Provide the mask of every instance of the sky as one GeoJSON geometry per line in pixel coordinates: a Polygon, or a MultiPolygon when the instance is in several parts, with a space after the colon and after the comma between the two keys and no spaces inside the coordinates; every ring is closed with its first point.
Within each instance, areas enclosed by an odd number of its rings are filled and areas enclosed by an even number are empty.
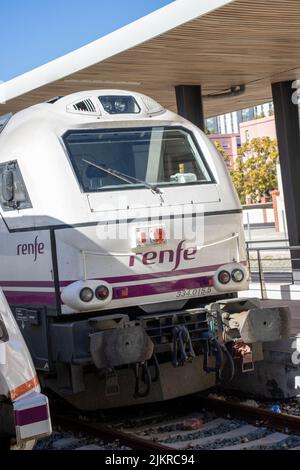
{"type": "Polygon", "coordinates": [[[154,11],[172,2],[174,0],[8,0],[0,0],[0,11],[1,15],[0,28],[0,82],[8,80],[74,50],[154,11]]]}

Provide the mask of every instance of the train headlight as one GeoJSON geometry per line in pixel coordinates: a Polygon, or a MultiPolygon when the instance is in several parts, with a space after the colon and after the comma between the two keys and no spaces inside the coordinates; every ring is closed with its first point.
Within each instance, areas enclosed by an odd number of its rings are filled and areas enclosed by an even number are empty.
{"type": "Polygon", "coordinates": [[[222,270],[218,275],[218,279],[221,284],[228,284],[230,282],[231,278],[231,276],[229,272],[225,270],[222,270]]]}
{"type": "Polygon", "coordinates": [[[234,269],[231,274],[232,280],[235,282],[239,283],[243,281],[244,279],[244,272],[240,269],[234,269]]]}
{"type": "Polygon", "coordinates": [[[103,285],[101,285],[97,287],[95,291],[95,295],[98,300],[104,300],[108,298],[110,294],[110,292],[107,286],[103,285]]]}
{"type": "Polygon", "coordinates": [[[92,289],[88,287],[83,287],[85,288],[82,288],[79,294],[81,301],[87,303],[92,301],[94,297],[94,293],[92,289]]]}

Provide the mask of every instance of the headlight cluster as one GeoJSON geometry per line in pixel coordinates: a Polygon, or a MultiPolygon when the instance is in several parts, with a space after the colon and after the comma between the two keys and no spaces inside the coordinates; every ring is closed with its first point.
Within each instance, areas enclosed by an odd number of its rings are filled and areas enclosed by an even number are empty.
{"type": "Polygon", "coordinates": [[[227,284],[232,280],[235,282],[239,283],[243,281],[244,279],[244,272],[240,269],[236,268],[230,273],[229,271],[223,270],[218,274],[218,279],[221,284],[227,284]]]}
{"type": "Polygon", "coordinates": [[[85,287],[81,289],[79,294],[81,301],[85,302],[86,303],[91,302],[94,298],[95,297],[99,300],[106,300],[109,296],[110,293],[108,288],[104,285],[99,285],[94,291],[89,287],[85,287]]]}

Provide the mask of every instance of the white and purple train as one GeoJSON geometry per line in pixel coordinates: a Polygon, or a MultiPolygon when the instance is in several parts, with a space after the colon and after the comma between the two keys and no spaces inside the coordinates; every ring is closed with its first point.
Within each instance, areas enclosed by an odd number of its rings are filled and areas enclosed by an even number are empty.
{"type": "Polygon", "coordinates": [[[43,385],[50,388],[79,408],[94,409],[169,399],[209,388],[221,380],[229,380],[237,369],[252,370],[256,360],[262,360],[260,343],[280,338],[289,314],[283,309],[258,309],[256,301],[237,300],[237,293],[248,288],[248,276],[241,207],[222,158],[203,132],[189,122],[164,108],[150,98],[137,93],[115,90],[102,90],[77,93],[28,108],[7,119],[0,135],[0,284],[26,339],[43,385]]]}

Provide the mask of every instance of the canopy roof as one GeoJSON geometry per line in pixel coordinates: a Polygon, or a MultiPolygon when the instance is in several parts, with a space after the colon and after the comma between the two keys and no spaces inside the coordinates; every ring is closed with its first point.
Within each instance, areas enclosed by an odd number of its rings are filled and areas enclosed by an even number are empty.
{"type": "Polygon", "coordinates": [[[151,96],[167,108],[176,111],[174,86],[201,84],[205,95],[219,93],[237,85],[247,85],[244,94],[219,98],[206,98],[204,102],[205,116],[212,116],[252,106],[272,99],[270,84],[278,81],[300,79],[300,2],[296,0],[236,0],[232,1],[216,0],[178,0],[139,20],[81,48],[0,85],[0,102],[7,101],[0,105],[0,115],[16,111],[59,95],[64,95],[82,90],[106,88],[130,89],[151,96]]]}

